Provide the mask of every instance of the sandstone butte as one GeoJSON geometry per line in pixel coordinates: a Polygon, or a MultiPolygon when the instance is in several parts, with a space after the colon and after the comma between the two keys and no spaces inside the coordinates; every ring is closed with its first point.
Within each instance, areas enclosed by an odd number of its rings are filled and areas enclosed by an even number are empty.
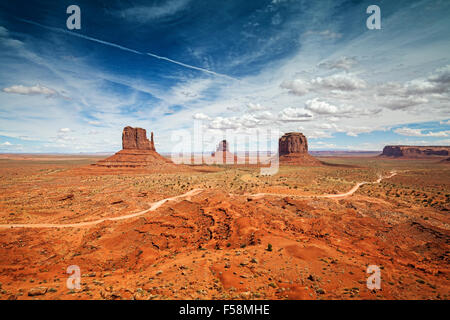
{"type": "Polygon", "coordinates": [[[128,126],[123,129],[122,140],[122,150],[121,150],[112,156],[100,161],[93,165],[97,167],[116,168],[173,168],[177,166],[170,160],[157,153],[154,145],[153,132],[151,132],[151,140],[148,140],[145,129],[139,128],[133,128],[128,126]]]}
{"type": "Polygon", "coordinates": [[[215,161],[215,163],[222,164],[234,164],[238,162],[238,160],[237,156],[229,151],[228,143],[226,140],[222,140],[216,149],[216,151],[211,153],[211,157],[213,157],[215,161]]]}
{"type": "Polygon", "coordinates": [[[448,157],[450,154],[450,146],[417,146],[395,145],[388,145],[383,148],[383,152],[380,156],[384,157],[405,158],[412,158],[410,159],[423,158],[448,157]]]}
{"type": "Polygon", "coordinates": [[[290,132],[285,134],[279,138],[279,158],[280,164],[291,165],[299,165],[314,166],[323,164],[319,160],[312,156],[308,154],[308,144],[307,139],[302,133],[298,132],[290,132]]]}

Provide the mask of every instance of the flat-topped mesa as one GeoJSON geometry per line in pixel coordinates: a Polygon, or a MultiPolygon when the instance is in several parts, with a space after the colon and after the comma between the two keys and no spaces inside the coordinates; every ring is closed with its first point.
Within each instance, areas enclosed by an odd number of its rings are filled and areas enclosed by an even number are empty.
{"type": "Polygon", "coordinates": [[[298,132],[290,132],[283,135],[279,140],[279,154],[280,156],[293,153],[308,153],[308,145],[306,137],[302,133],[298,132]]]}
{"type": "Polygon", "coordinates": [[[389,145],[384,147],[381,156],[400,158],[398,157],[407,158],[417,158],[440,157],[450,156],[450,146],[417,146],[395,145],[389,145]]]}
{"type": "Polygon", "coordinates": [[[320,161],[308,153],[308,146],[307,139],[302,133],[298,132],[290,132],[285,134],[279,138],[279,160],[281,164],[290,165],[313,166],[319,166],[323,164],[320,161]]]}
{"type": "Polygon", "coordinates": [[[151,140],[149,141],[146,134],[146,130],[141,128],[135,128],[128,126],[123,129],[122,138],[122,149],[125,150],[133,149],[134,150],[151,150],[155,151],[153,136],[153,132],[151,132],[151,140]]]}

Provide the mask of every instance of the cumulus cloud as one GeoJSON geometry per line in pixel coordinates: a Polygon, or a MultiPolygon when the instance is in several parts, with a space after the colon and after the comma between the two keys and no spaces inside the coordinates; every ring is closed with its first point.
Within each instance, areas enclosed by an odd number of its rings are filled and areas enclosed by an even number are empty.
{"type": "MultiPolygon", "coordinates": [[[[441,99],[449,100],[450,86],[450,65],[438,69],[430,76],[424,79],[416,79],[405,83],[389,82],[378,87],[377,92],[377,96],[395,96],[411,100],[420,99],[425,99],[424,95],[431,96],[429,97],[437,96],[441,99]]],[[[419,103],[415,103],[414,105],[419,103]]]]}
{"type": "Polygon", "coordinates": [[[8,93],[12,93],[26,95],[34,95],[41,94],[49,96],[57,95],[57,91],[54,90],[50,88],[37,84],[38,85],[28,87],[26,86],[20,85],[16,85],[2,89],[3,92],[8,93]]]}
{"type": "Polygon", "coordinates": [[[355,57],[342,57],[338,59],[326,61],[318,64],[318,67],[329,69],[340,69],[348,71],[349,70],[355,65],[359,62],[358,61],[355,57]]]}
{"type": "Polygon", "coordinates": [[[331,76],[322,78],[323,77],[318,77],[312,80],[311,83],[312,85],[328,89],[334,89],[346,91],[350,91],[358,89],[362,89],[366,87],[366,83],[364,80],[360,79],[353,75],[349,74],[336,74],[331,76]]]}
{"type": "Polygon", "coordinates": [[[223,130],[230,129],[235,129],[239,128],[239,126],[238,122],[236,122],[234,118],[217,117],[210,121],[209,126],[210,129],[219,129],[223,130]]]}
{"type": "Polygon", "coordinates": [[[248,128],[252,128],[256,127],[259,123],[259,120],[257,119],[252,115],[248,114],[244,114],[240,119],[239,122],[242,127],[248,128]]]}
{"type": "Polygon", "coordinates": [[[265,108],[258,103],[256,104],[252,103],[248,103],[247,106],[248,110],[251,111],[259,111],[267,109],[265,108]]]}
{"type": "Polygon", "coordinates": [[[436,74],[430,76],[428,79],[431,82],[443,84],[450,84],[450,65],[447,65],[443,67],[436,70],[436,74]]]}
{"type": "Polygon", "coordinates": [[[408,96],[404,98],[399,97],[401,98],[393,97],[387,98],[380,102],[381,105],[388,108],[392,110],[400,110],[408,108],[414,106],[426,103],[429,101],[426,98],[413,96],[408,96]]]}
{"type": "Polygon", "coordinates": [[[301,108],[291,108],[289,107],[284,109],[279,113],[278,120],[284,122],[296,122],[309,121],[313,119],[313,113],[308,110],[301,108]]]}
{"type": "Polygon", "coordinates": [[[281,83],[280,88],[287,89],[289,93],[299,96],[303,96],[310,92],[319,92],[325,90],[328,92],[333,91],[335,95],[342,95],[349,91],[353,91],[359,89],[363,89],[367,86],[365,81],[351,74],[337,74],[326,77],[318,77],[309,81],[299,78],[292,80],[286,80],[281,83]]]}
{"type": "Polygon", "coordinates": [[[263,111],[255,114],[254,117],[259,120],[274,120],[275,118],[275,117],[271,112],[267,111],[263,111]]]}
{"type": "Polygon", "coordinates": [[[338,112],[338,108],[335,106],[328,103],[327,102],[318,100],[318,98],[317,98],[310,100],[306,101],[305,105],[305,109],[312,111],[318,114],[334,114],[338,112]]]}
{"type": "Polygon", "coordinates": [[[58,132],[62,133],[66,133],[71,132],[71,129],[69,128],[60,128],[58,132]]]}
{"type": "Polygon", "coordinates": [[[345,131],[348,136],[357,137],[359,134],[364,133],[369,133],[375,130],[373,129],[375,128],[363,127],[353,127],[350,129],[345,129],[345,131]]]}
{"type": "Polygon", "coordinates": [[[13,145],[9,142],[7,141],[1,144],[3,146],[11,146],[13,145]]]}
{"type": "Polygon", "coordinates": [[[306,136],[307,134],[308,139],[330,138],[334,137],[328,132],[326,132],[322,130],[313,130],[309,131],[305,131],[306,136]]]}
{"type": "Polygon", "coordinates": [[[281,88],[290,90],[289,91],[289,93],[300,96],[307,94],[310,90],[310,86],[308,82],[302,79],[293,79],[295,80],[286,81],[288,80],[283,81],[281,85],[281,88]]]}
{"type": "Polygon", "coordinates": [[[406,127],[402,127],[402,128],[395,129],[394,132],[400,135],[406,136],[423,137],[448,137],[450,134],[450,130],[445,131],[431,132],[424,133],[425,129],[415,129],[406,127]]]}

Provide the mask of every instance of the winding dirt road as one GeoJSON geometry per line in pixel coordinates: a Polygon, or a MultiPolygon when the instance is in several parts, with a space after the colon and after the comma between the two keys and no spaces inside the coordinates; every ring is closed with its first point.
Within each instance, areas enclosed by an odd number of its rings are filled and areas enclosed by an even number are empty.
{"type": "MultiPolygon", "coordinates": [[[[163,199],[157,202],[153,203],[149,209],[126,215],[117,217],[99,219],[91,221],[67,224],[0,224],[0,229],[11,228],[75,228],[95,225],[107,221],[118,221],[132,218],[154,211],[167,202],[177,200],[179,199],[196,195],[203,191],[203,189],[194,189],[181,195],[163,199]]],[[[273,193],[260,193],[249,195],[250,197],[259,198],[265,196],[284,196],[310,198],[318,197],[319,198],[342,198],[353,195],[362,185],[379,183],[384,179],[390,178],[396,175],[396,172],[391,172],[390,176],[382,177],[373,182],[361,182],[356,184],[352,189],[345,193],[339,194],[311,195],[297,195],[273,193]]]]}
{"type": "Polygon", "coordinates": [[[290,194],[268,193],[262,193],[254,194],[250,195],[250,197],[259,198],[265,196],[284,196],[282,197],[288,196],[292,197],[313,198],[344,198],[353,195],[362,185],[369,184],[373,184],[380,183],[383,179],[387,179],[392,177],[396,175],[397,173],[393,170],[389,176],[381,177],[375,181],[373,182],[362,182],[358,183],[351,189],[348,192],[339,194],[335,194],[315,195],[294,195],[290,194]]]}
{"type": "Polygon", "coordinates": [[[142,211],[127,215],[117,217],[107,218],[84,222],[68,224],[0,224],[0,229],[3,228],[73,228],[82,227],[95,225],[101,223],[105,221],[114,221],[123,220],[136,217],[144,214],[148,212],[154,211],[163,205],[164,203],[186,197],[194,196],[202,191],[202,189],[194,189],[181,195],[164,199],[161,200],[152,204],[150,208],[142,211]]]}

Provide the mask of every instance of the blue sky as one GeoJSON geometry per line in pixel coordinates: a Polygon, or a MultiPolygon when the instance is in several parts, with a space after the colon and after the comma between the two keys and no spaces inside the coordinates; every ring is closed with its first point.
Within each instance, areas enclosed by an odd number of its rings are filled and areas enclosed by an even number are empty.
{"type": "Polygon", "coordinates": [[[203,151],[210,151],[223,136],[237,140],[235,149],[256,148],[256,138],[272,140],[271,148],[276,147],[276,137],[265,134],[270,130],[303,132],[308,138],[311,150],[345,149],[352,150],[380,150],[387,144],[450,145],[450,1],[316,1],[288,0],[228,1],[178,0],[154,1],[0,1],[0,8],[0,152],[112,152],[120,149],[122,128],[128,125],[142,127],[155,132],[157,151],[170,152],[180,146],[176,137],[193,135],[193,128],[200,125],[204,138],[203,151]],[[68,30],[66,8],[74,3],[81,8],[81,30],[68,30]],[[381,30],[368,30],[366,8],[373,3],[381,8],[381,30]]]}

